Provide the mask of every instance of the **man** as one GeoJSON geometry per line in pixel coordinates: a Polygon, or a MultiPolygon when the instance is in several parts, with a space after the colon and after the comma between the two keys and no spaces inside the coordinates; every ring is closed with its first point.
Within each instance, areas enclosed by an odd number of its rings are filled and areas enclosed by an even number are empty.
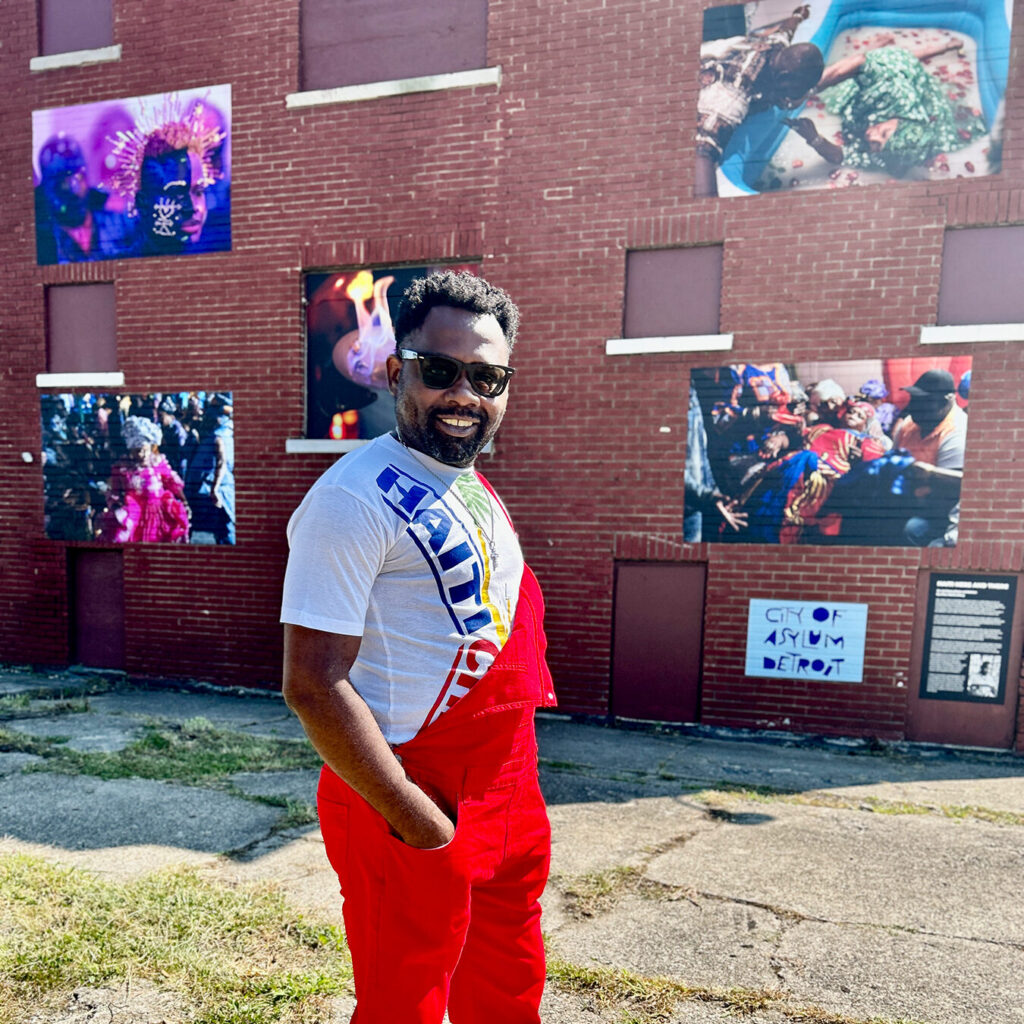
{"type": "Polygon", "coordinates": [[[290,554],[284,587],[284,696],[325,761],[317,800],[327,854],[340,879],[347,936],[354,966],[358,1024],[440,1024],[446,1009],[453,1024],[536,1024],[545,971],[539,901],[547,876],[551,835],[537,781],[533,708],[554,705],[541,622],[544,605],[504,507],[473,467],[475,458],[495,433],[505,412],[519,312],[504,292],[469,274],[445,272],[416,280],[406,292],[395,322],[396,351],[387,358],[388,385],[396,401],[396,429],[341,459],[316,482],[289,522],[290,554]]]}
{"type": "Polygon", "coordinates": [[[809,15],[809,6],[795,8],[790,17],[778,23],[757,29],[748,35],[714,40],[701,45],[695,183],[695,196],[714,196],[718,195],[716,169],[735,130],[750,116],[771,106],[789,109],[798,107],[817,83],[825,66],[821,51],[812,43],[791,44],[794,31],[809,15]]]}
{"type": "Polygon", "coordinates": [[[235,544],[235,494],[233,409],[231,393],[220,392],[212,395],[204,411],[199,444],[188,460],[185,479],[185,495],[192,512],[192,543],[201,542],[208,535],[216,545],[235,544]]]}
{"type": "Polygon", "coordinates": [[[85,158],[78,142],[63,131],[45,141],[40,151],[39,160],[41,181],[35,190],[35,205],[37,260],[40,265],[74,262],[86,262],[114,258],[122,254],[126,229],[125,217],[106,209],[108,197],[106,193],[89,185],[85,158]]]}
{"type": "Polygon", "coordinates": [[[160,400],[157,409],[162,435],[160,450],[175,473],[184,478],[186,471],[185,453],[189,435],[178,418],[178,408],[173,398],[166,396],[160,400]]]}
{"type": "Polygon", "coordinates": [[[910,396],[904,417],[897,422],[893,437],[894,446],[907,452],[914,460],[915,496],[922,507],[906,521],[904,530],[909,543],[919,546],[939,546],[955,544],[959,517],[959,500],[966,440],[967,416],[956,402],[956,383],[947,370],[933,369],[921,374],[913,385],[902,388],[910,396]]]}

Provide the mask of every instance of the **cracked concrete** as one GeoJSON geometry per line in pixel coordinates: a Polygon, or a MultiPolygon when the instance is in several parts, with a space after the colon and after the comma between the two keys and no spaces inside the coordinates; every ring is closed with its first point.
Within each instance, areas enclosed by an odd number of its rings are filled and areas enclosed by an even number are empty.
{"type": "MultiPolygon", "coordinates": [[[[664,977],[690,993],[656,1019],[682,1024],[726,1024],[739,1010],[724,992],[733,987],[765,998],[742,1018],[750,1024],[777,1024],[810,1018],[834,1024],[922,1021],[926,1024],[1024,1024],[1024,761],[1007,755],[910,747],[880,752],[869,746],[615,730],[543,715],[538,723],[544,786],[553,827],[552,880],[544,896],[544,925],[552,961],[600,978],[631,976],[635,994],[607,985],[549,983],[541,1015],[546,1024],[607,1024],[653,1020],[636,997],[664,977]],[[1006,813],[1003,823],[941,815],[942,806],[1006,813]],[[800,803],[780,794],[820,794],[839,806],[800,803]],[[879,813],[872,801],[900,802],[909,813],[879,813]],[[759,800],[727,789],[763,787],[759,800]]],[[[40,773],[36,755],[0,750],[0,852],[25,851],[96,871],[109,878],[131,878],[163,866],[188,863],[227,885],[271,879],[281,887],[298,914],[338,921],[341,900],[316,827],[282,829],[284,809],[243,798],[245,794],[313,803],[317,772],[245,772],[230,777],[234,793],[136,779],[108,781],[40,773]]],[[[0,695],[32,695],[22,717],[12,701],[0,726],[28,738],[61,734],[80,750],[121,750],[152,719],[206,718],[219,727],[279,738],[300,738],[302,732],[277,695],[119,689],[51,714],[47,707],[78,692],[73,674],[42,676],[0,671],[0,695]]],[[[117,989],[81,989],[69,998],[60,1024],[134,1023],[186,1015],[179,996],[137,986],[133,1000],[117,989]]],[[[351,997],[336,1002],[331,1022],[348,1020],[351,997]]]]}

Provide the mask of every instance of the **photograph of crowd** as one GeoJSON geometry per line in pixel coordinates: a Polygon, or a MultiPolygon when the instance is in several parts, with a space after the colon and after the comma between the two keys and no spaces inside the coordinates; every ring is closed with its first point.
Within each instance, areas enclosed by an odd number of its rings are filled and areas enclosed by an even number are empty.
{"type": "Polygon", "coordinates": [[[120,544],[140,542],[210,544],[235,544],[235,482],[232,392],[179,391],[148,394],[41,394],[42,458],[44,489],[44,519],[46,536],[55,540],[120,544]]]}
{"type": "Polygon", "coordinates": [[[690,376],[683,530],[685,541],[786,544],[834,544],[896,546],[956,546],[971,383],[971,357],[786,363],[770,361],[693,369],[690,376]]]}
{"type": "Polygon", "coordinates": [[[307,438],[341,440],[374,438],[394,428],[394,401],[387,387],[385,364],[387,356],[396,349],[391,319],[405,290],[413,280],[442,269],[479,273],[478,264],[384,268],[363,268],[308,274],[305,279],[305,299],[307,334],[307,438]]]}
{"type": "Polygon", "coordinates": [[[1006,0],[966,0],[958,5],[939,0],[819,0],[798,6],[790,0],[761,1],[706,9],[700,58],[695,195],[700,196],[749,194],[784,189],[832,189],[900,180],[938,180],[989,175],[1000,172],[1005,92],[1009,66],[1011,6],[1006,0]]]}
{"type": "Polygon", "coordinates": [[[231,250],[230,184],[231,86],[225,85],[35,111],[32,116],[33,174],[37,263],[43,265],[159,255],[190,254],[231,250]]]}

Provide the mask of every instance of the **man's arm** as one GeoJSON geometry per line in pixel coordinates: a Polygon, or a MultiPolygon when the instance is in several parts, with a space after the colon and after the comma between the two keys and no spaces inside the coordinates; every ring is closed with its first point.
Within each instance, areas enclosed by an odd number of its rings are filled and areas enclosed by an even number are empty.
{"type": "Polygon", "coordinates": [[[361,637],[335,634],[286,623],[284,639],[283,698],[301,722],[311,742],[326,764],[384,817],[398,836],[411,847],[430,848],[445,845],[454,836],[454,825],[446,813],[406,775],[367,706],[348,680],[349,673],[358,653],[361,637]]]}

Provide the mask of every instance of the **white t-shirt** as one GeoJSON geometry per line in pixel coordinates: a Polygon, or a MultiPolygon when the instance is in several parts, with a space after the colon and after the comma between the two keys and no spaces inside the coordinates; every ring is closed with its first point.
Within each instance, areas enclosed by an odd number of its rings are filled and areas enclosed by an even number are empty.
{"type": "Polygon", "coordinates": [[[285,577],[281,621],[327,632],[363,637],[349,680],[366,702],[390,744],[403,743],[453,705],[487,671],[508,636],[513,621],[524,565],[518,540],[505,509],[480,482],[473,470],[454,468],[404,446],[391,435],[384,435],[340,459],[315,482],[287,525],[290,553],[285,577]]]}

